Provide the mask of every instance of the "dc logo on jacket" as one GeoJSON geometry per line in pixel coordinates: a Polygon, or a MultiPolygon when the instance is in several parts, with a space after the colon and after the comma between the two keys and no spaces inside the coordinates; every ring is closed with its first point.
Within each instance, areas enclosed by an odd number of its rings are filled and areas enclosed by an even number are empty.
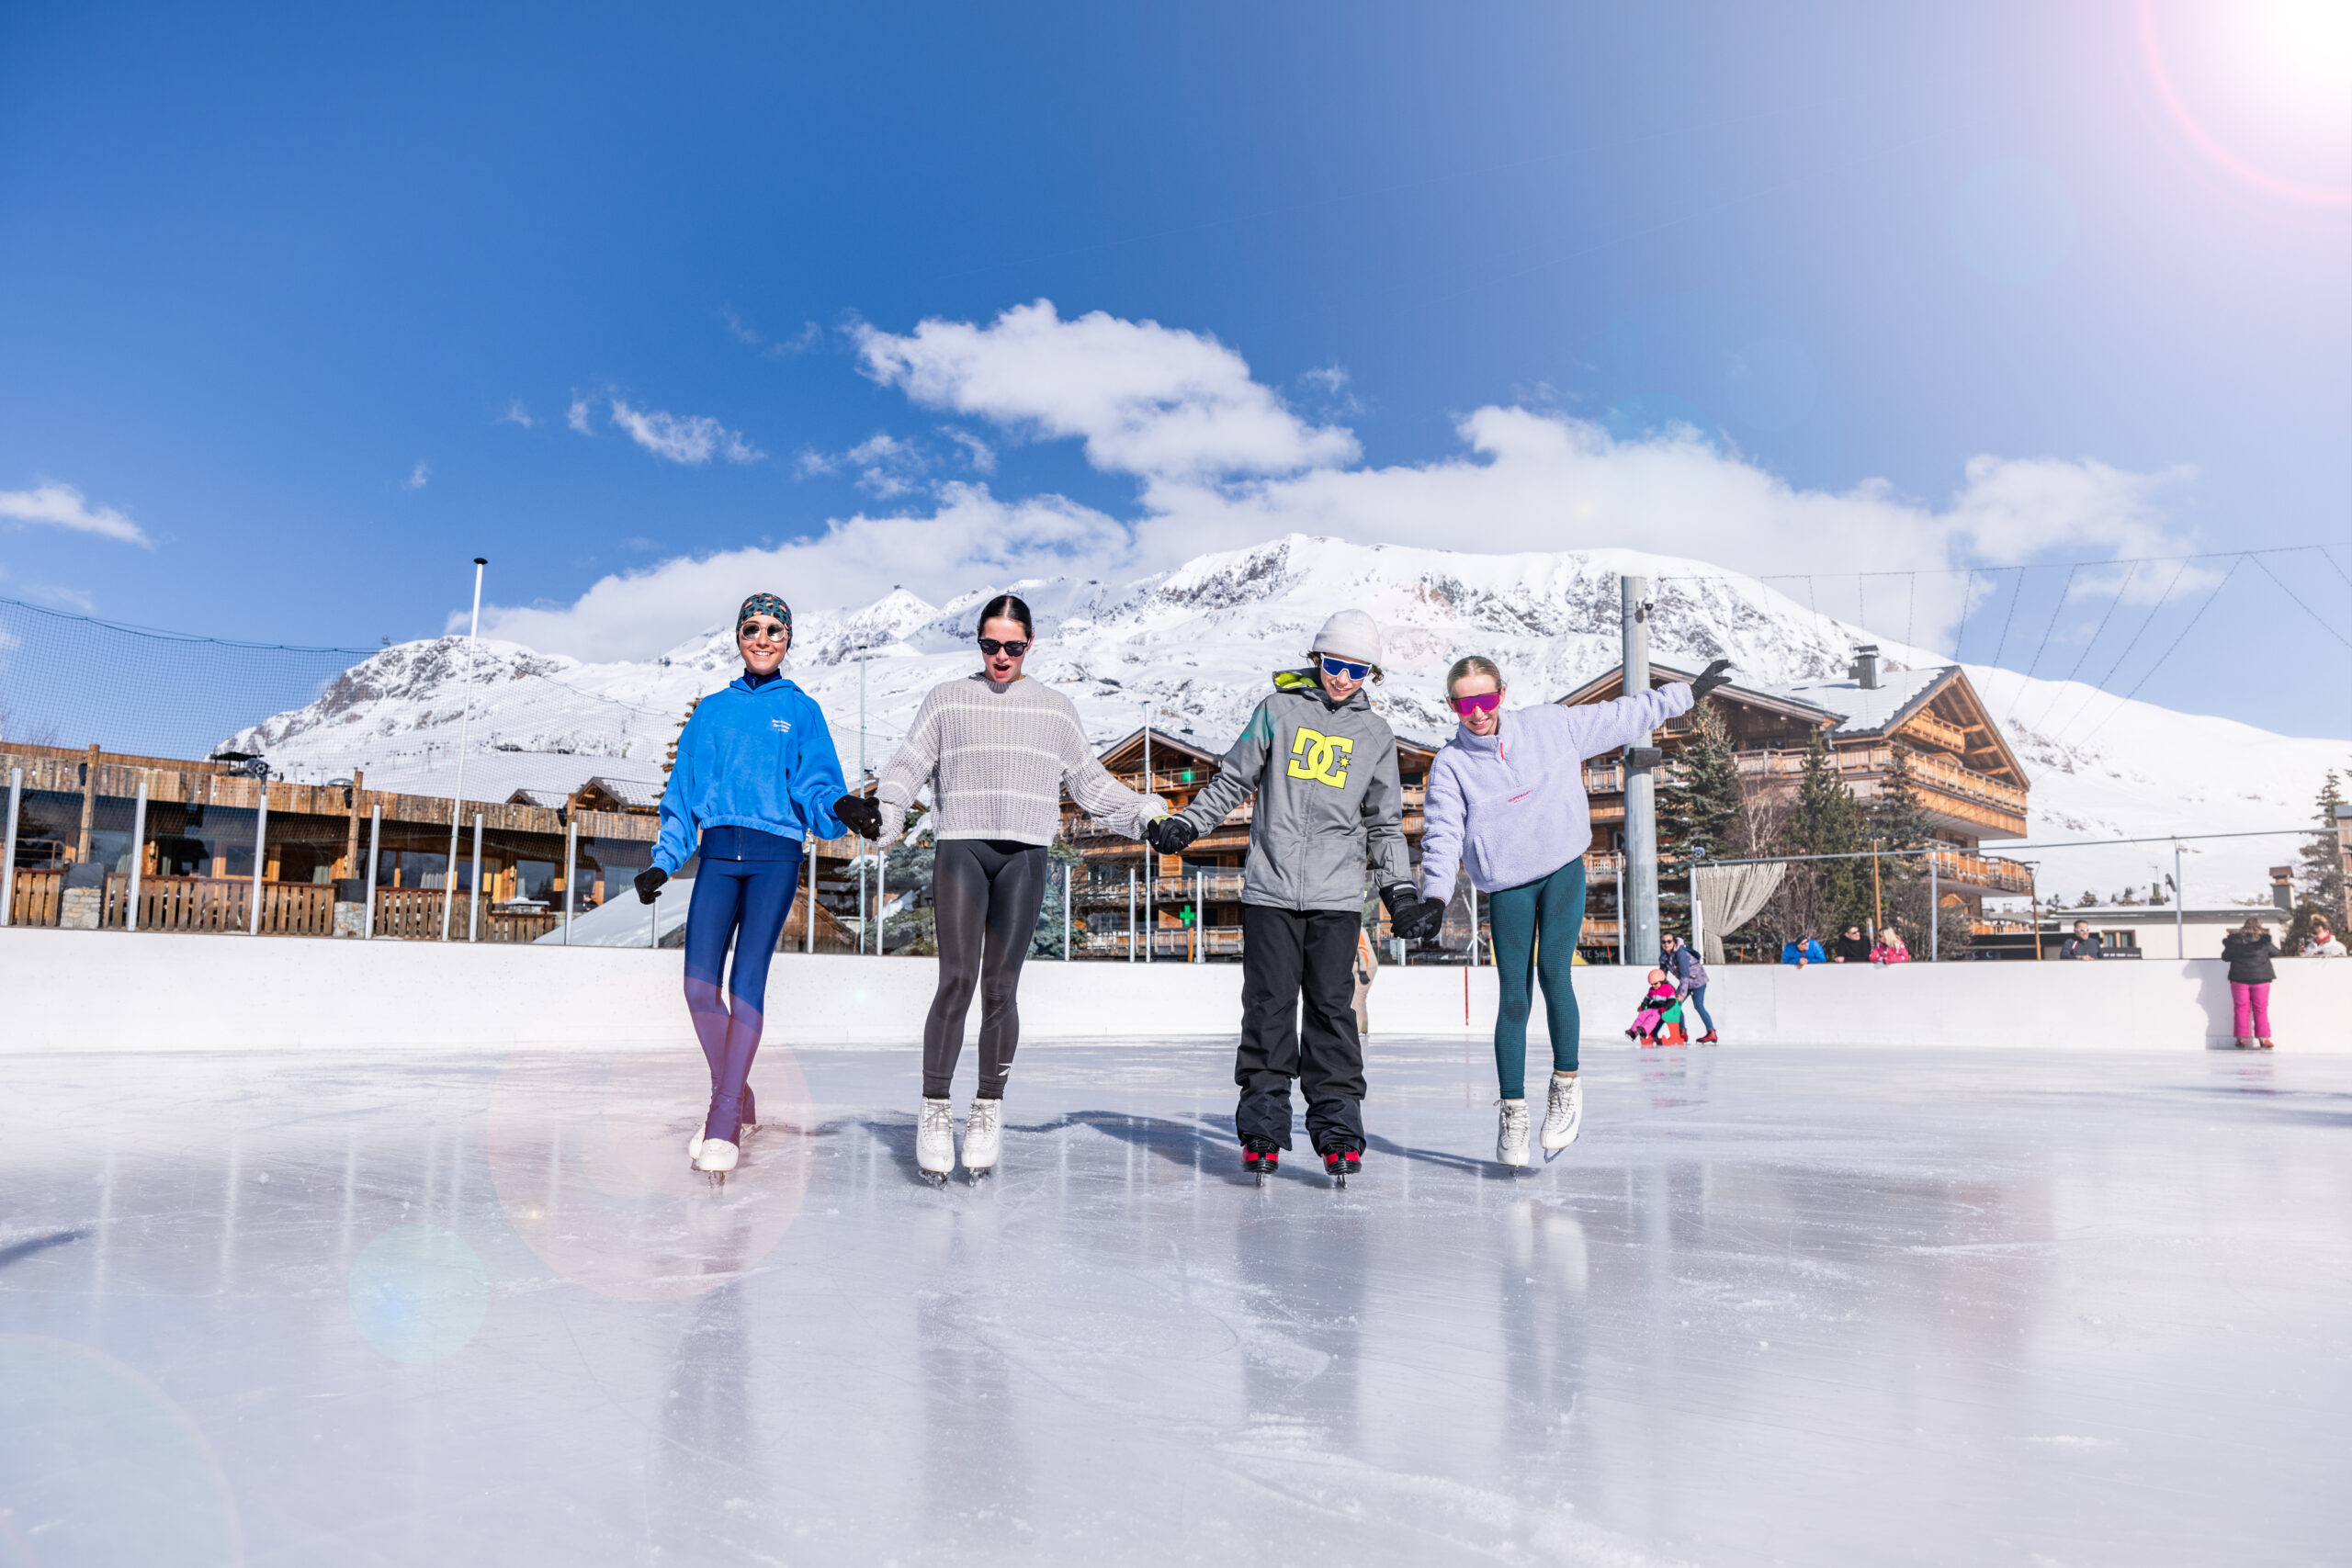
{"type": "Polygon", "coordinates": [[[771,719],[770,724],[772,728],[780,734],[788,733],[792,728],[790,721],[780,717],[771,719]]]}
{"type": "Polygon", "coordinates": [[[1303,727],[1295,731],[1292,750],[1293,758],[1286,772],[1290,777],[1317,782],[1337,788],[1346,787],[1346,773],[1353,749],[1353,739],[1340,736],[1329,736],[1303,727]]]}

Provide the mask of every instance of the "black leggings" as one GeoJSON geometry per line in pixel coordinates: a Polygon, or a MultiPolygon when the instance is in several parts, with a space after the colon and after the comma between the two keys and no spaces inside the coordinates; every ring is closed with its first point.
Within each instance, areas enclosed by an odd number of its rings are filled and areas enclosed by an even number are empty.
{"type": "Polygon", "coordinates": [[[1046,847],[1013,841],[956,839],[938,843],[933,872],[936,942],[940,962],[938,987],[925,1027],[923,1095],[934,1099],[946,1099],[963,1043],[967,1017],[976,984],[982,999],[978,1099],[1001,1099],[1018,1041],[1017,987],[1021,967],[1033,940],[1046,886],[1049,860],[1046,847]]]}

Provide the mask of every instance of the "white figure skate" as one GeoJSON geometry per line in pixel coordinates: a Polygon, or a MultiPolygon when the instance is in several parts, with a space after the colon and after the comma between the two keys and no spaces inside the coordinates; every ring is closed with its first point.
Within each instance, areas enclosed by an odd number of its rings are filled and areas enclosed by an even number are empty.
{"type": "Polygon", "coordinates": [[[961,1154],[962,1163],[974,1182],[989,1174],[998,1161],[1001,1149],[1001,1100],[977,1098],[971,1102],[967,1121],[961,1154]]]}
{"type": "Polygon", "coordinates": [[[1498,1100],[1498,1115],[1496,1159],[1506,1167],[1523,1167],[1528,1164],[1530,1137],[1530,1116],[1525,1099],[1498,1100]]]}
{"type": "Polygon", "coordinates": [[[955,1164],[956,1156],[951,1102],[946,1098],[923,1098],[919,1113],[917,1134],[918,1164],[923,1178],[936,1187],[944,1185],[955,1164]]]}
{"type": "Polygon", "coordinates": [[[703,1142],[694,1168],[709,1177],[714,1185],[723,1185],[725,1175],[736,1168],[739,1160],[739,1149],[737,1145],[722,1139],[707,1139],[703,1142]]]}
{"type": "Polygon", "coordinates": [[[1541,1143],[1548,1161],[1576,1141],[1581,1131],[1581,1079],[1577,1077],[1563,1077],[1555,1074],[1550,1080],[1546,1114],[1541,1134],[1541,1143]]]}

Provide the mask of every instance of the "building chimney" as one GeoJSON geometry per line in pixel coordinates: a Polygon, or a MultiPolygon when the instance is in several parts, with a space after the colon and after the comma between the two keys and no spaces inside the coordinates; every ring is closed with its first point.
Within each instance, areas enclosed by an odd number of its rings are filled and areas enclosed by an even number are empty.
{"type": "Polygon", "coordinates": [[[1880,651],[1877,645],[1860,645],[1855,651],[1856,655],[1849,672],[1863,690],[1876,690],[1880,685],[1880,651]]]}
{"type": "Polygon", "coordinates": [[[2293,904],[2291,883],[2292,868],[2289,866],[2274,866],[2269,869],[2272,900],[2275,907],[2281,910],[2291,910],[2293,904]]]}

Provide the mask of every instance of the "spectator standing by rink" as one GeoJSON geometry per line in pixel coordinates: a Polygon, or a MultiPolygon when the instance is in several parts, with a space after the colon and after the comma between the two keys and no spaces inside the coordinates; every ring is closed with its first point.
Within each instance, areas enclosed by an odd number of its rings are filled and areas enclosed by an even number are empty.
{"type": "Polygon", "coordinates": [[[1661,953],[1657,966],[1675,982],[1682,998],[1694,1009],[1704,1026],[1706,1032],[1696,1043],[1702,1044],[1720,1044],[1716,1028],[1706,1007],[1704,998],[1708,982],[1708,974],[1698,953],[1683,943],[1677,934],[1668,931],[1661,936],[1661,953]]]}
{"type": "Polygon", "coordinates": [[[2237,1049],[2273,1049],[2267,1009],[2268,992],[2276,976],[2272,961],[2278,953],[2272,938],[2258,917],[2249,916],[2241,928],[2224,936],[2222,955],[2229,964],[2228,976],[2233,998],[2234,1033],[2237,1049]]]}
{"type": "Polygon", "coordinates": [[[1871,942],[1864,937],[1859,924],[1848,924],[1840,936],[1836,939],[1832,946],[1830,961],[1837,963],[1868,963],[1873,950],[1871,942]]]}
{"type": "Polygon", "coordinates": [[[1911,955],[1898,927],[1891,924],[1879,928],[1876,944],[1869,956],[1871,964],[1883,965],[1910,962],[1911,955]]]}
{"type": "Polygon", "coordinates": [[[1494,1039],[1498,1083],[1497,1160],[1511,1168],[1527,1164],[1531,1117],[1525,1098],[1526,1032],[1535,986],[1543,987],[1554,1062],[1539,1143],[1551,1155],[1577,1139],[1582,1116],[1577,1047],[1580,1021],[1572,972],[1586,903],[1585,855],[1593,836],[1582,771],[1583,760],[1645,740],[1651,732],[1728,681],[1729,660],[1714,660],[1694,681],[1631,693],[1610,702],[1575,706],[1546,704],[1504,713],[1505,686],[1498,665],[1481,656],[1458,660],[1447,675],[1446,696],[1459,726],[1432,765],[1426,797],[1421,891],[1433,927],[1463,868],[1487,899],[1499,996],[1494,1039]]]}
{"type": "Polygon", "coordinates": [[[2077,961],[2097,961],[2104,955],[2101,940],[2090,931],[2088,921],[2079,919],[2075,922],[2073,933],[2061,943],[2060,956],[2062,960],[2077,961]]]}
{"type": "Polygon", "coordinates": [[[1820,964],[1827,961],[1820,943],[1808,933],[1800,932],[1795,938],[1784,944],[1780,962],[1801,969],[1811,964],[1820,964]]]}
{"type": "Polygon", "coordinates": [[[2346,957],[2346,945],[2335,937],[2328,924],[2324,919],[2315,922],[2310,935],[2305,941],[2298,955],[2303,957],[2346,957]]]}

